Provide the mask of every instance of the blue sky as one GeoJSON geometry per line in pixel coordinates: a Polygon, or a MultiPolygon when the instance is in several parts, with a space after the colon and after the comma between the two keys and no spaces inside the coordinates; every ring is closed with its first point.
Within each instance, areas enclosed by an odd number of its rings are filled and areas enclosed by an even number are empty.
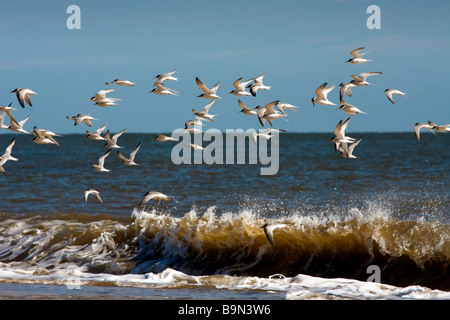
{"type": "MultiPolygon", "coordinates": [[[[193,118],[191,108],[200,109],[209,102],[196,96],[201,93],[194,82],[197,76],[209,87],[220,81],[218,93],[222,98],[213,105],[210,113],[217,114],[215,122],[206,124],[205,129],[261,128],[256,118],[238,113],[237,97],[228,94],[234,80],[240,77],[248,79],[265,73],[264,83],[273,88],[258,93],[256,97],[243,97],[242,101],[250,108],[276,100],[299,106],[298,113],[290,112],[286,120],[275,120],[275,126],[291,132],[332,132],[338,121],[348,117],[343,111],[327,106],[312,106],[311,101],[315,89],[324,82],[334,85],[351,80],[350,75],[380,70],[384,75],[368,78],[374,86],[355,88],[347,101],[369,114],[353,116],[347,132],[368,131],[411,131],[416,122],[450,123],[450,107],[448,99],[450,36],[449,1],[365,1],[361,0],[277,1],[25,1],[0,1],[0,41],[2,49],[0,63],[0,105],[12,103],[17,110],[13,113],[19,120],[31,115],[24,128],[32,131],[33,125],[60,133],[84,133],[87,126],[76,126],[64,117],[86,112],[96,118],[92,130],[106,123],[113,132],[127,127],[129,132],[170,132],[183,126],[185,121],[193,118]],[[122,77],[136,83],[135,88],[112,86],[115,90],[110,96],[123,99],[118,106],[103,108],[93,106],[89,98],[99,90],[109,88],[104,82],[122,77]],[[166,86],[183,92],[178,96],[159,96],[147,92],[153,88],[154,75],[177,69],[178,82],[167,82],[166,86]],[[21,108],[11,91],[18,87],[27,87],[40,94],[32,97],[33,107],[21,108]],[[67,7],[73,4],[81,8],[81,30],[70,30],[66,27],[67,7]],[[346,64],[351,50],[362,46],[372,52],[365,57],[374,61],[361,65],[346,64]],[[378,5],[381,10],[381,30],[369,30],[365,23],[371,15],[366,12],[368,5],[378,5]],[[394,88],[407,92],[407,98],[397,97],[393,106],[384,95],[385,88],[394,88]]],[[[338,86],[328,95],[331,101],[339,103],[338,86]]]]}

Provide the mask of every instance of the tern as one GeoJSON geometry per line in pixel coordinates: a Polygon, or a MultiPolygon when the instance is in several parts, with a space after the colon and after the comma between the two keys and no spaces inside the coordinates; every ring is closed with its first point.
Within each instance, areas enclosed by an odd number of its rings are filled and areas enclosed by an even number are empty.
{"type": "Polygon", "coordinates": [[[189,126],[201,126],[203,125],[202,121],[204,120],[200,117],[195,117],[195,119],[193,120],[189,120],[185,122],[185,128],[183,129],[188,129],[189,126]]]}
{"type": "Polygon", "coordinates": [[[3,166],[6,162],[10,160],[14,161],[18,161],[19,160],[11,155],[13,146],[14,146],[15,142],[15,136],[10,143],[6,148],[4,154],[0,156],[0,172],[2,173],[6,173],[5,168],[4,170],[3,166]]]}
{"type": "Polygon", "coordinates": [[[342,110],[347,113],[350,117],[353,116],[358,113],[361,114],[367,114],[367,113],[362,111],[358,108],[348,103],[343,100],[340,101],[341,105],[339,108],[336,109],[342,110]]]}
{"type": "Polygon", "coordinates": [[[90,127],[92,126],[92,120],[98,120],[86,114],[78,114],[78,115],[71,117],[67,116],[65,117],[69,120],[74,120],[74,126],[78,125],[84,122],[84,123],[90,127]]]}
{"type": "Polygon", "coordinates": [[[450,132],[450,124],[442,125],[438,125],[430,121],[428,121],[428,123],[432,128],[434,130],[438,132],[450,132]]]}
{"type": "Polygon", "coordinates": [[[92,133],[88,130],[86,130],[86,137],[92,140],[106,140],[105,138],[101,136],[102,131],[105,129],[108,124],[106,124],[96,130],[94,133],[92,133]]]}
{"type": "Polygon", "coordinates": [[[110,82],[105,82],[106,85],[114,84],[114,83],[121,86],[126,86],[131,87],[135,85],[136,84],[128,80],[122,79],[116,79],[110,82]]]}
{"type": "Polygon", "coordinates": [[[396,89],[387,89],[384,91],[388,99],[394,104],[393,95],[399,95],[406,96],[406,93],[400,91],[396,89]]]}
{"type": "Polygon", "coordinates": [[[355,49],[350,52],[353,58],[345,62],[347,62],[353,64],[359,64],[371,61],[373,60],[369,60],[362,58],[362,56],[368,53],[373,52],[371,51],[363,53],[358,53],[362,50],[366,48],[365,47],[361,47],[356,49],[355,49]]]}
{"type": "Polygon", "coordinates": [[[257,142],[257,138],[260,137],[264,138],[268,140],[272,137],[274,136],[269,133],[274,132],[285,132],[285,130],[280,129],[268,128],[262,131],[252,133],[252,138],[256,145],[257,142]]]}
{"type": "Polygon", "coordinates": [[[0,114],[0,129],[8,129],[9,127],[9,126],[4,124],[4,119],[7,114],[7,112],[5,111],[1,111],[0,114]]]}
{"type": "Polygon", "coordinates": [[[346,143],[341,143],[339,147],[338,148],[341,153],[340,155],[344,157],[345,158],[354,159],[359,157],[353,155],[353,151],[356,146],[361,142],[362,138],[359,139],[351,144],[350,146],[346,143]]]}
{"type": "Polygon", "coordinates": [[[337,105],[329,101],[327,97],[328,93],[334,89],[335,85],[332,86],[327,88],[326,87],[329,83],[325,82],[315,90],[316,95],[317,96],[312,98],[313,107],[315,104],[328,105],[333,106],[337,105]]]}
{"type": "Polygon", "coordinates": [[[295,109],[299,108],[297,107],[287,103],[277,103],[275,106],[281,113],[286,114],[286,111],[285,113],[284,109],[288,109],[292,111],[297,112],[295,109]]]}
{"type": "Polygon", "coordinates": [[[84,191],[84,200],[87,204],[88,198],[91,194],[96,196],[97,200],[102,204],[103,204],[103,201],[101,197],[100,196],[100,192],[94,189],[89,189],[84,191]]]}
{"type": "Polygon", "coordinates": [[[130,167],[140,165],[134,161],[134,159],[136,155],[140,148],[141,144],[140,142],[136,147],[130,154],[129,158],[125,158],[120,152],[121,151],[117,151],[118,156],[122,161],[123,164],[130,167]]]}
{"type": "Polygon", "coordinates": [[[265,73],[264,73],[253,79],[251,80],[254,80],[254,83],[246,86],[248,87],[246,88],[250,88],[250,93],[254,96],[256,96],[258,90],[270,90],[271,88],[271,86],[267,86],[263,84],[263,79],[265,75],[265,73]]]}
{"type": "Polygon", "coordinates": [[[158,134],[157,136],[152,139],[153,140],[159,141],[160,142],[177,141],[178,141],[177,139],[167,136],[163,134],[158,134]]]}
{"type": "Polygon", "coordinates": [[[116,101],[122,100],[123,99],[116,98],[112,98],[106,97],[106,93],[107,94],[116,90],[113,89],[103,89],[105,90],[101,90],[88,100],[91,101],[96,102],[93,104],[102,107],[106,107],[116,105],[116,101]]]}
{"type": "MultiPolygon", "coordinates": [[[[365,86],[370,85],[372,84],[366,81],[366,80],[368,76],[379,75],[383,74],[381,73],[383,72],[368,72],[364,73],[360,73],[359,76],[353,75],[349,76],[353,78],[353,80],[349,83],[351,83],[355,86],[365,86]]],[[[350,95],[351,97],[351,94],[350,95]]]]}
{"type": "Polygon", "coordinates": [[[197,117],[203,120],[209,121],[213,121],[214,115],[209,114],[209,110],[214,103],[215,101],[215,99],[214,99],[205,106],[203,107],[202,111],[198,111],[194,109],[192,109],[193,114],[197,117]]]}
{"type": "Polygon", "coordinates": [[[196,83],[199,88],[204,92],[196,97],[198,97],[206,99],[219,99],[221,98],[217,95],[217,91],[220,84],[220,81],[218,82],[210,89],[197,77],[196,78],[196,83]]]}
{"type": "Polygon", "coordinates": [[[257,115],[257,111],[253,110],[249,108],[239,99],[238,102],[239,106],[243,109],[238,112],[248,115],[257,115]]]}
{"type": "Polygon", "coordinates": [[[123,129],[111,137],[110,136],[110,130],[109,130],[106,132],[104,137],[107,142],[104,146],[107,148],[112,149],[116,149],[121,148],[117,143],[118,138],[128,129],[123,129]]]}
{"type": "Polygon", "coordinates": [[[16,93],[17,98],[22,108],[25,108],[25,102],[27,102],[29,106],[33,106],[32,105],[30,98],[30,95],[36,95],[37,93],[27,88],[17,88],[10,92],[12,93],[16,93]]]}
{"type": "Polygon", "coordinates": [[[56,146],[60,146],[60,144],[52,137],[60,137],[62,136],[51,131],[44,129],[40,129],[35,126],[34,127],[32,133],[36,136],[37,140],[33,142],[40,143],[52,143],[58,145],[56,146]],[[52,141],[50,142],[46,141],[48,140],[52,141]]]}
{"type": "Polygon", "coordinates": [[[154,191],[149,191],[143,195],[143,197],[139,204],[140,205],[142,205],[153,199],[153,200],[162,201],[170,201],[171,199],[166,195],[160,192],[154,191]]]}
{"type": "Polygon", "coordinates": [[[339,85],[341,88],[339,94],[340,92],[340,100],[344,100],[343,99],[345,95],[346,94],[351,97],[352,96],[352,92],[351,89],[356,86],[354,83],[354,81],[353,81],[346,83],[342,83],[339,85]]]}
{"type": "Polygon", "coordinates": [[[417,140],[420,141],[420,131],[422,128],[426,128],[427,129],[432,133],[435,135],[437,134],[432,130],[433,128],[433,126],[429,124],[423,123],[416,123],[414,126],[414,133],[417,140]]]}
{"type": "Polygon", "coordinates": [[[155,82],[155,84],[153,84],[157,87],[148,92],[150,93],[154,93],[158,95],[177,95],[181,93],[181,92],[178,91],[173,89],[168,88],[163,86],[162,83],[155,82]]]}
{"type": "Polygon", "coordinates": [[[271,126],[272,125],[272,121],[276,118],[287,116],[286,114],[281,114],[276,112],[273,108],[276,104],[278,104],[279,100],[275,100],[277,101],[270,102],[264,106],[259,105],[254,109],[257,110],[257,114],[259,121],[262,126],[265,126],[265,120],[266,118],[269,122],[271,126]],[[271,115],[270,117],[268,116],[271,115]]]}
{"type": "Polygon", "coordinates": [[[162,83],[162,82],[171,80],[172,81],[176,81],[179,79],[173,76],[173,75],[176,71],[176,69],[172,71],[167,73],[161,74],[158,75],[153,78],[157,79],[154,84],[158,83],[162,83]]]}
{"type": "Polygon", "coordinates": [[[287,225],[285,224],[274,224],[270,225],[266,223],[261,228],[265,229],[264,230],[264,232],[270,244],[273,245],[274,243],[273,233],[275,229],[287,227],[287,225]]]}
{"type": "Polygon", "coordinates": [[[92,168],[97,171],[100,172],[108,172],[111,170],[104,168],[105,158],[110,155],[111,149],[110,149],[107,151],[99,158],[97,163],[92,164],[92,168]]]}
{"type": "Polygon", "coordinates": [[[348,125],[350,118],[350,117],[345,121],[343,123],[341,119],[334,130],[335,137],[330,140],[330,141],[334,142],[335,147],[335,151],[339,150],[339,147],[341,143],[353,143],[355,139],[347,136],[345,135],[345,131],[348,125]]]}
{"type": "Polygon", "coordinates": [[[8,129],[15,132],[28,134],[31,133],[23,129],[23,127],[27,120],[28,120],[30,116],[29,114],[26,118],[21,121],[17,122],[12,119],[10,121],[10,127],[9,125],[8,129]]]}
{"type": "Polygon", "coordinates": [[[39,144],[55,144],[59,146],[60,146],[58,142],[53,138],[52,137],[40,136],[35,136],[32,140],[32,142],[39,144]]]}
{"type": "Polygon", "coordinates": [[[189,144],[189,146],[192,150],[197,151],[204,151],[205,149],[205,148],[199,145],[195,144],[189,144]]]}
{"type": "MultiPolygon", "coordinates": [[[[7,106],[0,106],[0,112],[5,112],[10,118],[13,122],[14,121],[17,125],[18,123],[12,114],[12,112],[10,111],[16,110],[15,108],[11,107],[12,103],[11,103],[7,106]]],[[[4,119],[4,115],[3,118],[1,119],[4,119]]]]}
{"type": "Polygon", "coordinates": [[[229,94],[232,94],[236,96],[248,96],[252,94],[250,93],[245,90],[247,85],[252,81],[254,80],[252,79],[248,80],[244,82],[242,82],[242,77],[239,77],[233,84],[233,85],[235,89],[229,92],[229,94]]]}

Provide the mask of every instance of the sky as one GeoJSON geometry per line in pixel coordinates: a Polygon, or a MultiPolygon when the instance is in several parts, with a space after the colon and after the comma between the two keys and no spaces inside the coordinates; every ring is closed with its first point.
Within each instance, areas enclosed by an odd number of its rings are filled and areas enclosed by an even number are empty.
{"type": "Polygon", "coordinates": [[[216,114],[215,121],[203,126],[220,130],[262,128],[257,118],[239,113],[238,97],[228,94],[233,88],[232,83],[241,76],[246,81],[264,73],[264,83],[272,88],[240,99],[251,108],[277,100],[298,106],[297,113],[288,111],[288,117],[274,121],[274,126],[290,132],[332,132],[339,121],[347,119],[348,115],[339,109],[339,84],[351,80],[350,76],[365,72],[382,72],[382,75],[369,77],[370,86],[354,88],[352,97],[346,97],[346,101],[361,109],[367,115],[354,115],[346,132],[384,132],[411,131],[415,123],[433,121],[439,124],[450,124],[450,106],[447,101],[450,69],[449,1],[405,1],[324,0],[314,1],[261,0],[235,1],[117,1],[113,0],[19,1],[0,1],[0,105],[11,105],[17,109],[13,113],[18,121],[31,115],[24,127],[29,131],[35,126],[62,134],[83,133],[89,128],[84,125],[75,126],[65,117],[83,113],[96,117],[91,132],[106,123],[112,132],[127,128],[127,132],[144,133],[171,132],[184,126],[184,122],[193,118],[192,109],[200,110],[210,101],[196,97],[201,93],[195,82],[197,76],[209,87],[220,81],[218,94],[222,99],[216,101],[210,110],[210,114],[216,114]],[[151,93],[155,75],[175,70],[179,81],[165,82],[166,86],[181,92],[179,96],[159,96],[151,93]],[[108,96],[122,99],[117,106],[104,108],[95,106],[88,99],[101,89],[115,88],[108,96]],[[315,89],[325,82],[336,86],[328,97],[337,107],[311,104],[315,89]],[[11,90],[24,86],[38,93],[32,97],[33,107],[22,108],[11,90]],[[359,65],[345,63],[350,57],[350,51],[359,47],[371,52],[363,57],[374,61],[359,65]],[[66,10],[71,4],[80,7],[80,29],[67,29],[67,20],[72,16],[66,10]],[[367,24],[373,13],[366,13],[370,4],[380,7],[380,29],[368,29],[367,24]],[[406,97],[396,96],[394,105],[383,95],[386,88],[395,88],[407,93],[406,97]],[[117,78],[127,79],[137,84],[133,88],[104,84],[117,78]]]}

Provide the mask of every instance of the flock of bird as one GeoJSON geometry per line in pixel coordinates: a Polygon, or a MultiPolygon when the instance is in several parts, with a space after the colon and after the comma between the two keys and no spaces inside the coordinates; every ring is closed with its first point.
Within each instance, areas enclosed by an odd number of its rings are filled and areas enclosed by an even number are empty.
{"type": "MultiPolygon", "coordinates": [[[[339,109],[347,113],[349,117],[344,121],[340,120],[334,130],[334,136],[330,141],[334,143],[335,151],[339,151],[341,156],[348,158],[357,158],[353,153],[356,146],[361,142],[362,138],[357,139],[347,136],[345,132],[352,117],[357,114],[367,114],[358,108],[345,101],[345,96],[351,97],[353,88],[367,86],[371,84],[367,81],[370,76],[382,75],[382,72],[367,72],[357,75],[351,75],[352,80],[348,82],[339,84],[339,109]]],[[[272,128],[273,121],[287,117],[286,109],[296,112],[297,106],[277,100],[251,108],[245,105],[242,100],[238,98],[237,103],[242,114],[256,117],[263,128],[266,124],[266,119],[270,126],[264,130],[253,133],[253,140],[256,144],[258,138],[270,139],[272,132],[284,132],[285,130],[272,128]]],[[[49,130],[34,127],[31,132],[25,131],[24,126],[30,116],[20,121],[16,120],[12,111],[17,110],[9,105],[0,107],[0,129],[6,129],[14,132],[34,135],[33,142],[40,144],[52,144],[59,145],[55,138],[59,135],[49,130]],[[10,125],[5,125],[6,115],[10,120],[10,125]]],[[[200,111],[192,109],[194,119],[184,122],[184,130],[190,133],[201,133],[198,127],[204,125],[203,121],[212,122],[216,115],[210,113],[212,107],[217,99],[222,99],[218,94],[220,81],[210,88],[196,76],[196,84],[202,93],[196,97],[210,100],[200,111]]],[[[113,149],[120,149],[118,139],[127,129],[122,130],[111,136],[109,129],[102,135],[108,124],[105,124],[93,132],[86,130],[86,137],[92,140],[105,142],[104,146],[108,149],[91,167],[98,172],[110,172],[105,166],[105,161],[113,149]]],[[[263,83],[265,73],[244,81],[242,76],[232,83],[234,89],[227,93],[238,97],[251,96],[256,97],[257,93],[272,88],[263,83]]],[[[160,95],[178,95],[182,92],[164,86],[165,82],[179,80],[174,75],[177,70],[155,76],[154,89],[148,92],[160,95]]],[[[315,95],[311,100],[313,105],[338,106],[327,98],[336,85],[329,86],[326,81],[315,90],[315,95]]],[[[93,101],[95,106],[102,107],[110,107],[116,105],[121,99],[106,96],[115,89],[105,89],[97,92],[89,101],[93,101]]],[[[414,135],[420,141],[420,130],[424,128],[433,132],[450,132],[450,125],[438,125],[428,120],[428,123],[416,123],[414,127],[414,135]]],[[[13,90],[21,107],[25,108],[26,104],[32,107],[31,96],[38,94],[27,88],[18,88],[13,90]]],[[[11,154],[16,139],[14,137],[0,157],[0,172],[5,173],[4,165],[8,161],[19,161],[11,154]]],[[[170,197],[158,191],[149,191],[143,195],[139,205],[145,205],[149,200],[164,201],[171,201],[170,197]]],[[[117,155],[124,165],[130,167],[140,165],[134,161],[141,146],[140,141],[127,158],[118,150],[117,155]]],[[[344,62],[352,64],[360,64],[372,61],[362,57],[370,52],[360,53],[365,48],[361,47],[350,52],[352,58],[344,62]]],[[[84,124],[91,128],[93,120],[98,120],[87,114],[79,114],[65,117],[74,121],[75,126],[84,124]]],[[[394,104],[394,95],[406,96],[405,92],[395,89],[386,89],[384,92],[389,101],[394,104]]],[[[269,242],[273,245],[273,230],[285,225],[264,225],[264,229],[269,242]]],[[[103,203],[100,192],[94,189],[89,189],[84,192],[84,201],[87,202],[90,195],[96,196],[98,202],[103,203]]],[[[128,80],[116,79],[104,84],[109,85],[115,84],[121,86],[132,87],[136,84],[128,80]]],[[[177,139],[159,133],[153,140],[161,142],[177,141],[177,139]]],[[[189,144],[193,150],[205,150],[201,145],[189,144]]]]}

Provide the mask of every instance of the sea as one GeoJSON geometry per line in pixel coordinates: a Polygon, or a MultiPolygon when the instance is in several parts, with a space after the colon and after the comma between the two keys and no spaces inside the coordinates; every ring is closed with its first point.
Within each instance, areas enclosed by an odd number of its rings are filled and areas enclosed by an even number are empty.
{"type": "Polygon", "coordinates": [[[355,159],[344,158],[334,148],[331,133],[296,133],[282,132],[278,134],[278,171],[271,175],[261,175],[262,163],[174,164],[171,152],[178,142],[161,142],[153,140],[157,133],[124,133],[117,142],[122,148],[113,150],[104,162],[109,172],[96,172],[91,166],[106,150],[104,142],[89,140],[84,134],[69,134],[56,137],[61,146],[31,143],[32,135],[12,134],[3,131],[0,135],[0,153],[15,138],[12,154],[19,161],[9,161],[4,165],[5,173],[0,175],[1,200],[0,211],[0,299],[7,300],[254,300],[450,300],[450,134],[423,132],[419,142],[412,132],[372,133],[351,133],[356,138],[363,138],[353,151],[355,159]],[[141,146],[135,159],[139,166],[126,167],[117,156],[117,150],[127,156],[139,142],[141,146]],[[172,199],[168,202],[151,200],[143,205],[139,204],[147,191],[160,191],[172,199]],[[265,223],[284,225],[274,230],[274,244],[270,244],[262,227],[265,223]],[[99,190],[103,205],[92,196],[85,202],[84,191],[91,188],[99,190]]]}

